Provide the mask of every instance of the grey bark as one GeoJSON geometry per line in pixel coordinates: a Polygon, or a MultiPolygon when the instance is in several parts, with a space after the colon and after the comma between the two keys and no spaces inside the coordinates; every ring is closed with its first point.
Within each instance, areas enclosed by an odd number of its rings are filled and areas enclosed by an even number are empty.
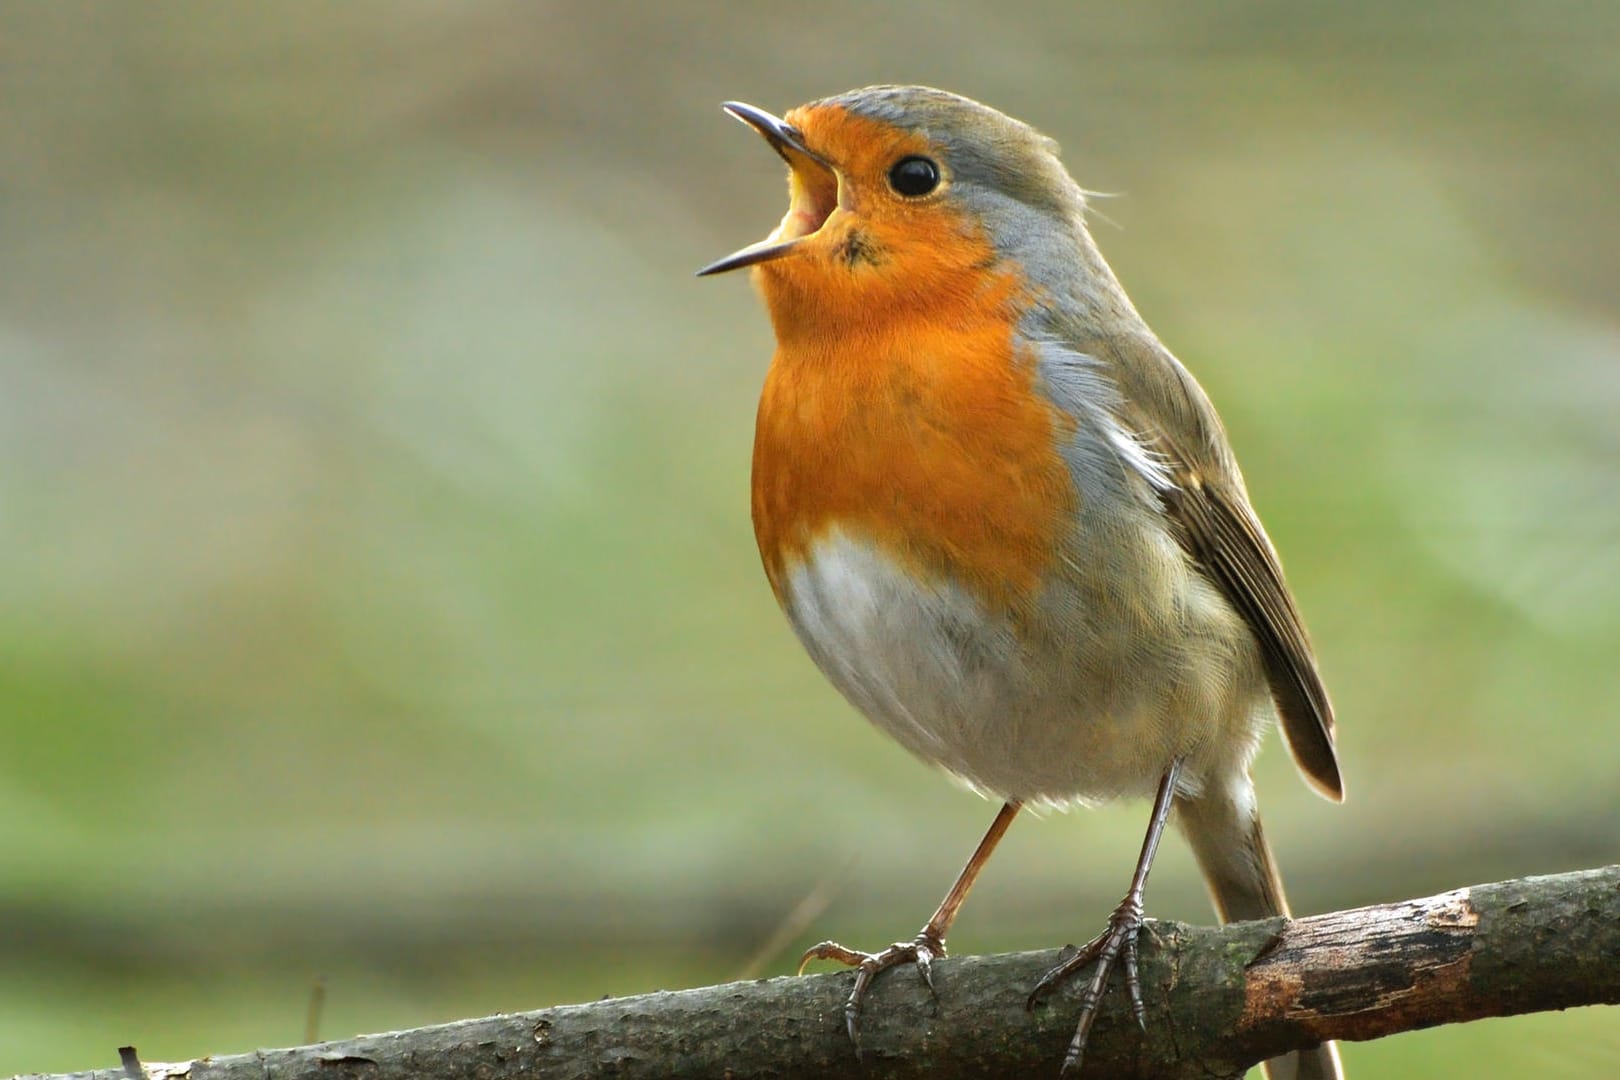
{"type": "MultiPolygon", "coordinates": [[[[1279,918],[1210,929],[1152,921],[1141,942],[1142,979],[1148,1012],[1146,1033],[1136,1028],[1117,985],[1108,996],[1088,1047],[1084,1076],[1186,1078],[1236,1077],[1257,1061],[1328,1039],[1364,1040],[1445,1023],[1584,1005],[1620,1003],[1620,865],[1477,886],[1426,898],[1289,920],[1279,918]]],[[[995,1077],[1055,1075],[1074,1025],[1076,988],[1070,987],[1030,1013],[1024,1006],[1026,992],[1060,954],[1046,951],[936,961],[934,1000],[911,971],[895,970],[878,979],[863,1018],[864,1071],[844,1033],[842,1007],[852,977],[847,973],[781,978],[599,1001],[308,1046],[163,1065],[145,1064],[149,1076],[241,1080],[545,1077],[550,1080],[665,1078],[995,1077]]],[[[123,1067],[70,1075],[89,1080],[127,1080],[123,1067]]]]}

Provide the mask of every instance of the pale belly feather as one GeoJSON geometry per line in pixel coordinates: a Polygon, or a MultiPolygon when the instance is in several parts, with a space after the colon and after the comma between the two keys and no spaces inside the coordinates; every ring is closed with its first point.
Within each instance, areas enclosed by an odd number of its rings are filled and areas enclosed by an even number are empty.
{"type": "Polygon", "coordinates": [[[967,591],[949,582],[924,584],[870,543],[834,530],[812,546],[803,562],[789,568],[783,600],[795,631],[821,670],[859,711],[918,756],[941,767],[987,795],[1053,805],[1097,801],[1121,795],[1150,795],[1172,758],[1186,758],[1186,792],[1197,791],[1205,776],[1225,774],[1248,760],[1271,711],[1256,645],[1239,618],[1209,583],[1188,571],[1169,537],[1152,537],[1138,548],[1156,562],[1133,590],[1086,590],[1083,566],[1074,566],[1073,581],[1059,577],[1020,615],[990,613],[967,591]],[[1106,597],[1131,595],[1128,607],[1106,597]]]}

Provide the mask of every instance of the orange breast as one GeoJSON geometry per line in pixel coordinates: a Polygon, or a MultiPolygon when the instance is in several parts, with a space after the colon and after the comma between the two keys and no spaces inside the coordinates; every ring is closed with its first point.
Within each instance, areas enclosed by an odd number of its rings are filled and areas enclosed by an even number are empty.
{"type": "Polygon", "coordinates": [[[1073,425],[1037,392],[1034,351],[1014,335],[1025,292],[1013,275],[988,272],[980,262],[973,287],[941,290],[941,303],[887,308],[880,316],[840,321],[838,325],[784,324],[783,305],[772,304],[780,342],[759,405],[753,468],[752,516],[766,571],[779,600],[785,599],[787,576],[833,529],[873,544],[924,580],[954,582],[993,609],[1015,608],[1037,589],[1076,510],[1076,494],[1058,447],[1073,425]]]}

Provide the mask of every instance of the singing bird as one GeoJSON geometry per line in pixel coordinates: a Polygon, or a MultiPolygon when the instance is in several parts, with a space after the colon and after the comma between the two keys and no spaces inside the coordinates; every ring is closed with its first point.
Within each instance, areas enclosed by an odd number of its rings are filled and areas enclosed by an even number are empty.
{"type": "MultiPolygon", "coordinates": [[[[790,208],[770,237],[700,270],[705,275],[752,266],[778,341],[758,406],[752,480],[752,519],[768,582],[808,654],[850,703],[907,749],[1005,804],[943,901],[915,938],[870,954],[825,941],[805,954],[859,967],[845,1015],[852,1040],[872,978],[893,965],[915,963],[925,978],[974,879],[1021,807],[1151,798],[1150,824],[1128,891],[1101,934],[1037,983],[1030,1004],[1094,962],[1063,1071],[1076,1072],[1110,971],[1120,963],[1136,1017],[1144,1018],[1135,960],[1146,879],[1164,827],[1173,820],[1190,843],[1223,921],[1287,914],[1282,885],[1260,823],[1249,767],[1265,728],[1276,717],[1305,778],[1328,799],[1342,799],[1332,708],[1276,553],[1253,509],[1222,424],[1204,391],[1141,319],[1086,229],[1086,196],[1059,161],[1057,144],[1027,125],[966,97],[922,86],[876,86],[817,100],[778,117],[742,102],[724,108],[759,133],[789,166],[790,208]]],[[[1339,1077],[1332,1043],[1266,1063],[1271,1077],[1339,1077]]]]}

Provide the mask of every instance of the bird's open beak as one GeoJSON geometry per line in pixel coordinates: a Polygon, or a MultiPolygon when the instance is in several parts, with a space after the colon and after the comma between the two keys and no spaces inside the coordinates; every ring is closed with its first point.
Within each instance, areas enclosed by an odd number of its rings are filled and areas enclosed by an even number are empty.
{"type": "Polygon", "coordinates": [[[816,232],[839,205],[839,183],[837,173],[829,162],[806,146],[800,133],[781,119],[765,111],[741,102],[726,102],[722,107],[733,117],[755,129],[790,166],[790,206],[778,228],[766,238],[697,270],[699,276],[716,274],[769,261],[786,255],[802,240],[816,232]]]}

